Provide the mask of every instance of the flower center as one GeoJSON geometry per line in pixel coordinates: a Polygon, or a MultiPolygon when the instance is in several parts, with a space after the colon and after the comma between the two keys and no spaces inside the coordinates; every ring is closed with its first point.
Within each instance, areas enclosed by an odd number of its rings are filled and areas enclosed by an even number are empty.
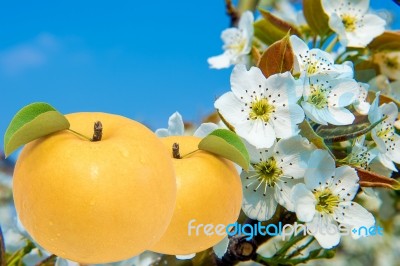
{"type": "Polygon", "coordinates": [[[395,70],[400,68],[400,65],[397,57],[395,56],[393,57],[386,57],[384,62],[388,68],[393,69],[395,70]]]}
{"type": "Polygon", "coordinates": [[[338,205],[340,201],[339,200],[339,196],[335,195],[333,195],[330,189],[325,189],[321,191],[314,192],[315,199],[317,200],[317,203],[315,207],[316,210],[321,213],[333,213],[333,211],[338,205]]]}
{"type": "Polygon", "coordinates": [[[278,179],[282,176],[283,172],[278,166],[276,160],[272,157],[265,161],[258,163],[253,166],[258,175],[261,182],[265,182],[268,186],[273,187],[278,179]]]}
{"type": "Polygon", "coordinates": [[[393,124],[387,123],[385,122],[387,121],[383,121],[381,125],[376,132],[377,137],[381,138],[382,139],[392,140],[393,138],[394,129],[392,125],[393,124]]]}
{"type": "Polygon", "coordinates": [[[264,121],[264,122],[268,122],[271,114],[274,110],[275,109],[273,105],[269,104],[268,100],[264,98],[263,99],[257,100],[251,103],[250,109],[251,109],[249,116],[249,118],[253,120],[260,119],[264,121]]]}
{"type": "Polygon", "coordinates": [[[325,92],[319,89],[314,89],[308,99],[308,102],[315,106],[316,108],[321,109],[327,106],[328,102],[325,92]]]}
{"type": "Polygon", "coordinates": [[[357,23],[356,17],[348,14],[344,14],[340,17],[342,18],[342,22],[347,32],[352,32],[356,30],[356,21],[357,23]]]}
{"type": "Polygon", "coordinates": [[[307,70],[307,74],[312,75],[318,72],[319,69],[318,64],[319,62],[316,60],[309,60],[309,63],[308,61],[306,72],[307,70]]]}

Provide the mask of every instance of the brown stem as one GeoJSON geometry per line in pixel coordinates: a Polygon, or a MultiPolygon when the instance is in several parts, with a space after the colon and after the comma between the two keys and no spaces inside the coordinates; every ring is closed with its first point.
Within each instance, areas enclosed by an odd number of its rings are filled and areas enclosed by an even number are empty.
{"type": "Polygon", "coordinates": [[[2,231],[0,226],[0,266],[6,266],[5,249],[5,247],[2,231]]]}
{"type": "Polygon", "coordinates": [[[54,255],[51,255],[43,260],[37,263],[35,266],[42,266],[51,265],[55,265],[57,258],[57,256],[53,254],[54,255]]]}
{"type": "Polygon", "coordinates": [[[172,148],[172,152],[173,158],[177,159],[181,159],[179,144],[177,143],[173,143],[172,148]]]}
{"type": "Polygon", "coordinates": [[[92,140],[93,142],[100,141],[102,138],[102,129],[103,131],[102,123],[99,121],[98,121],[94,123],[94,132],[92,140]]]}
{"type": "Polygon", "coordinates": [[[240,15],[239,14],[237,10],[234,5],[233,6],[232,0],[225,0],[226,12],[229,17],[230,17],[231,21],[230,25],[232,26],[230,27],[236,26],[239,20],[240,15]]]}

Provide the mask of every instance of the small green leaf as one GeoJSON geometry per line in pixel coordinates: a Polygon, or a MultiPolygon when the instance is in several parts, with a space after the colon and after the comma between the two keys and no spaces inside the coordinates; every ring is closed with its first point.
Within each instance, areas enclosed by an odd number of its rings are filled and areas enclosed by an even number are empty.
{"type": "Polygon", "coordinates": [[[291,34],[297,35],[301,38],[302,36],[299,30],[293,25],[273,15],[269,12],[260,8],[260,12],[263,18],[258,20],[254,23],[254,34],[256,38],[268,45],[270,45],[275,42],[280,40],[287,35],[288,31],[291,34]]]}
{"type": "Polygon", "coordinates": [[[287,71],[292,71],[294,64],[294,54],[291,46],[289,33],[287,33],[285,37],[268,47],[262,55],[258,63],[258,66],[266,77],[279,73],[283,73],[287,71]]]}
{"type": "Polygon", "coordinates": [[[329,23],[328,25],[329,18],[325,13],[322,7],[321,0],[303,0],[303,10],[304,16],[308,24],[312,31],[321,36],[324,36],[330,32],[329,23]]]}
{"type": "Polygon", "coordinates": [[[323,138],[316,134],[314,130],[306,119],[303,122],[299,124],[300,134],[302,136],[309,140],[309,142],[313,143],[316,147],[320,149],[327,150],[334,159],[335,157],[331,151],[325,143],[323,138]]]}
{"type": "Polygon", "coordinates": [[[68,120],[58,111],[47,103],[37,102],[39,103],[33,103],[23,108],[14,116],[7,129],[4,137],[5,155],[8,156],[19,147],[32,141],[39,138],[55,132],[67,129],[70,127],[68,120]]]}
{"type": "Polygon", "coordinates": [[[201,150],[207,151],[215,154],[230,160],[237,164],[247,171],[249,167],[250,161],[249,155],[247,150],[244,144],[240,138],[233,132],[229,130],[225,129],[217,129],[204,138],[199,144],[198,147],[201,150]]]}
{"type": "Polygon", "coordinates": [[[316,132],[319,136],[323,138],[325,142],[339,142],[349,140],[363,135],[369,132],[386,118],[385,117],[372,124],[368,122],[358,123],[360,124],[354,124],[342,126],[321,126],[317,128],[316,132]]]}

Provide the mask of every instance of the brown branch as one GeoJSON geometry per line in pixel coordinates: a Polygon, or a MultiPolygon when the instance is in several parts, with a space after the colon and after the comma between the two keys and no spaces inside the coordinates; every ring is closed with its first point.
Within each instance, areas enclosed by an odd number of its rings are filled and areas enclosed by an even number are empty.
{"type": "Polygon", "coordinates": [[[6,255],[5,249],[5,245],[3,236],[1,228],[1,225],[0,228],[0,266],[6,266],[6,259],[5,255],[6,255]]]}
{"type": "MultiPolygon", "coordinates": [[[[249,261],[255,259],[257,255],[257,251],[258,247],[272,238],[272,236],[268,235],[263,236],[258,234],[251,239],[246,241],[246,236],[237,235],[230,238],[227,252],[224,255],[221,259],[216,259],[218,266],[231,266],[236,264],[242,261],[249,261]]],[[[263,226],[266,226],[270,224],[275,224],[277,227],[279,222],[283,224],[290,224],[294,223],[297,219],[295,214],[290,212],[279,206],[276,211],[275,215],[269,221],[263,222],[263,226]]],[[[256,220],[249,219],[244,223],[253,225],[259,222],[256,220]]]]}
{"type": "Polygon", "coordinates": [[[43,260],[37,263],[35,266],[51,266],[55,265],[57,258],[57,256],[53,254],[54,255],[51,255],[43,260]]]}
{"type": "Polygon", "coordinates": [[[232,2],[232,0],[225,0],[226,12],[228,16],[229,16],[231,20],[230,22],[230,26],[233,27],[237,25],[240,17],[240,15],[236,8],[235,7],[232,2]]]}

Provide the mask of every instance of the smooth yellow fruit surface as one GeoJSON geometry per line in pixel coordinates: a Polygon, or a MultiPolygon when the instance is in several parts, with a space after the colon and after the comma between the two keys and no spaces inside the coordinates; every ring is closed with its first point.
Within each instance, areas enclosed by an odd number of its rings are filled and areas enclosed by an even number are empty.
{"type": "MultiPolygon", "coordinates": [[[[240,178],[234,166],[230,161],[203,151],[198,151],[182,159],[173,159],[177,182],[177,200],[172,220],[166,232],[159,242],[149,250],[166,254],[181,255],[190,254],[204,250],[218,243],[225,237],[215,233],[211,235],[204,234],[204,227],[200,227],[198,236],[195,230],[191,230],[191,234],[189,235],[188,225],[191,220],[196,219],[192,224],[195,226],[201,224],[205,225],[210,224],[215,227],[220,224],[226,225],[236,222],[240,212],[242,201],[242,188],[240,178]]],[[[201,139],[196,137],[186,136],[172,136],[172,137],[161,138],[167,148],[171,149],[173,143],[178,143],[180,147],[180,154],[184,155],[196,150],[201,139]]]]}
{"type": "Polygon", "coordinates": [[[148,129],[139,123],[125,117],[102,113],[74,113],[67,116],[72,129],[87,136],[92,136],[94,121],[101,121],[103,125],[103,137],[101,141],[91,142],[66,130],[41,138],[26,145],[18,158],[13,179],[13,190],[15,203],[18,215],[23,225],[35,241],[50,252],[67,259],[87,264],[106,263],[126,259],[145,251],[158,241],[165,231],[172,216],[176,198],[176,183],[173,165],[165,145],[148,129]]]}

